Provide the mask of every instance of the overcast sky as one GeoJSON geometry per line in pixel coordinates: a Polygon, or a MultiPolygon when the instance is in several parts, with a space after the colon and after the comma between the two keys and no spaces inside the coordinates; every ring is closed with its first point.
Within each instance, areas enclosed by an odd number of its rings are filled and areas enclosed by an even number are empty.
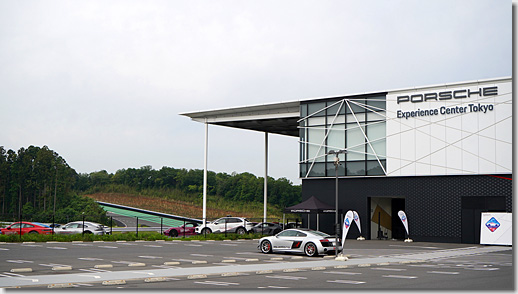
{"type": "MultiPolygon", "coordinates": [[[[277,1],[91,1],[1,1],[0,9],[0,146],[14,150],[31,145],[48,147],[57,152],[80,174],[103,170],[113,173],[119,169],[149,165],[158,170],[163,166],[192,169],[203,169],[204,126],[178,114],[186,112],[357,93],[508,76],[512,75],[512,1],[478,0],[402,1],[277,1]]],[[[209,129],[209,170],[220,172],[250,172],[259,176],[264,174],[264,134],[211,125],[209,129]]],[[[298,185],[298,138],[270,135],[270,156],[269,175],[275,178],[286,177],[298,185]]]]}

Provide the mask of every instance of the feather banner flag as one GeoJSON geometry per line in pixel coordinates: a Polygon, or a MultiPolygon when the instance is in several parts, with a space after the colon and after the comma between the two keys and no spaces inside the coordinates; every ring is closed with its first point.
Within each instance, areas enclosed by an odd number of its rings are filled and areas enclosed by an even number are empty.
{"type": "Polygon", "coordinates": [[[408,224],[408,222],[405,212],[401,210],[401,211],[398,212],[398,215],[402,222],[405,228],[407,235],[409,235],[408,224]]]}
{"type": "Polygon", "coordinates": [[[342,249],[344,246],[346,237],[350,227],[354,219],[354,215],[352,211],[350,209],[346,214],[344,220],[344,225],[342,235],[342,249]]]}

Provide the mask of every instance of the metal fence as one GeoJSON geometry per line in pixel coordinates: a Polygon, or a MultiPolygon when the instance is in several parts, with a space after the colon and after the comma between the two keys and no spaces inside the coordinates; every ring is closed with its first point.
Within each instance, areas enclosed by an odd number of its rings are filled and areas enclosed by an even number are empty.
{"type": "MultiPolygon", "coordinates": [[[[130,232],[134,232],[138,236],[139,232],[158,232],[165,235],[166,230],[170,228],[175,228],[176,233],[167,232],[170,237],[186,237],[192,235],[193,227],[202,224],[202,220],[190,219],[179,219],[155,216],[151,215],[130,213],[126,215],[115,215],[108,212],[106,215],[89,215],[85,214],[75,215],[54,215],[50,214],[44,215],[26,215],[0,214],[0,228],[5,228],[16,222],[33,222],[40,223],[55,228],[59,227],[71,222],[92,222],[102,224],[105,229],[107,234],[130,232]]],[[[302,222],[298,219],[285,219],[284,225],[281,219],[277,218],[268,218],[266,224],[262,218],[246,218],[255,226],[251,232],[263,235],[270,235],[275,234],[287,228],[302,227],[302,222]]],[[[235,233],[235,226],[225,222],[224,228],[218,232],[225,233],[235,233]]],[[[212,222],[218,220],[219,219],[207,219],[207,222],[212,222]]],[[[20,227],[20,235],[22,232],[20,227]]]]}

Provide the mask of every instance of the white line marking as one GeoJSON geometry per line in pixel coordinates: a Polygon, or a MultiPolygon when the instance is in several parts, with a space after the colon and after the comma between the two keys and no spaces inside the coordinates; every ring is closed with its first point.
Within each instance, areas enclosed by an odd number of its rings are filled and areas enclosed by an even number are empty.
{"type": "Polygon", "coordinates": [[[88,269],[78,269],[81,271],[96,273],[103,272],[110,272],[112,271],[101,269],[90,268],[88,269]]]}
{"type": "Polygon", "coordinates": [[[96,258],[90,258],[87,257],[83,258],[77,258],[81,260],[94,261],[99,261],[104,259],[96,258]]]}
{"type": "Polygon", "coordinates": [[[200,254],[190,254],[191,256],[204,257],[212,257],[215,255],[200,254]]]}
{"type": "Polygon", "coordinates": [[[387,278],[391,278],[408,279],[415,279],[418,277],[414,276],[410,276],[394,275],[383,275],[383,277],[387,278]]]}
{"type": "Polygon", "coordinates": [[[148,259],[160,259],[164,257],[150,256],[139,256],[137,257],[148,259]]]}
{"type": "Polygon", "coordinates": [[[6,260],[6,262],[15,263],[21,263],[19,264],[24,263],[33,263],[33,261],[19,260],[6,260]]]}
{"type": "Polygon", "coordinates": [[[297,280],[308,279],[305,277],[290,276],[286,276],[276,275],[274,276],[266,276],[264,277],[278,279],[297,280]]]}
{"type": "Polygon", "coordinates": [[[351,284],[363,284],[367,282],[359,281],[343,280],[329,280],[326,282],[330,283],[334,283],[351,284]]]}
{"type": "Polygon", "coordinates": [[[65,250],[69,248],[61,247],[48,247],[46,248],[50,249],[65,250]]]}
{"type": "Polygon", "coordinates": [[[349,275],[359,275],[363,273],[351,272],[343,272],[331,271],[327,271],[322,273],[330,274],[334,274],[349,275]]]}
{"type": "Polygon", "coordinates": [[[229,282],[211,281],[204,281],[202,282],[195,282],[193,283],[204,284],[213,285],[224,286],[237,285],[241,285],[238,283],[229,282]]]}
{"type": "Polygon", "coordinates": [[[88,275],[79,275],[77,276],[91,277],[95,278],[96,279],[100,279],[101,277],[102,276],[88,275]]]}
{"type": "Polygon", "coordinates": [[[116,249],[119,247],[111,246],[98,246],[98,248],[105,248],[112,249],[116,249]]]}
{"type": "Polygon", "coordinates": [[[3,272],[4,276],[6,275],[10,277],[25,277],[25,275],[17,274],[13,273],[3,272]]]}
{"type": "Polygon", "coordinates": [[[370,268],[373,270],[377,270],[392,271],[406,271],[406,269],[392,268],[370,268]]]}
{"type": "Polygon", "coordinates": [[[437,274],[441,274],[456,275],[460,273],[458,272],[452,272],[436,271],[429,271],[426,273],[437,274]]]}

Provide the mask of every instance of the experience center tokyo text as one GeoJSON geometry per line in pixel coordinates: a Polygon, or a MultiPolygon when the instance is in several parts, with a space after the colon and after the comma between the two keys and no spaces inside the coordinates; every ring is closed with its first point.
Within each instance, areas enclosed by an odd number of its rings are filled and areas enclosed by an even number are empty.
{"type": "Polygon", "coordinates": [[[440,115],[453,114],[459,114],[473,112],[479,112],[486,113],[494,110],[494,104],[488,104],[486,105],[478,103],[479,104],[468,104],[468,106],[459,106],[449,107],[443,106],[439,108],[434,109],[430,109],[424,110],[418,109],[414,111],[407,111],[397,110],[397,117],[400,118],[420,117],[437,115],[442,114],[440,115]]]}

